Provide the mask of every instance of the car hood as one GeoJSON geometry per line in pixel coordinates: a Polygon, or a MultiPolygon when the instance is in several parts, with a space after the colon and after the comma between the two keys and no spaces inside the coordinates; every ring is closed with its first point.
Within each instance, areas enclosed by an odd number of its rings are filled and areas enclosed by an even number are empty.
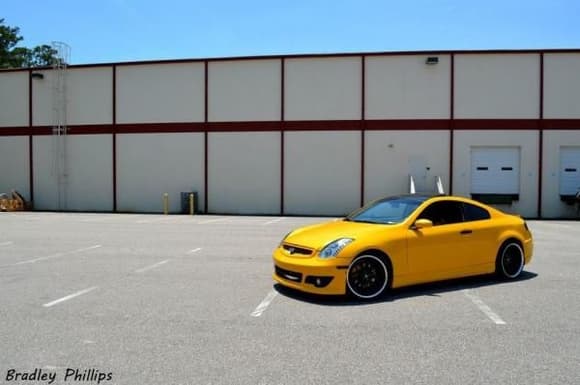
{"type": "Polygon", "coordinates": [[[284,241],[286,243],[306,247],[317,250],[320,250],[329,243],[341,238],[348,238],[359,239],[370,233],[373,233],[395,227],[391,225],[376,224],[345,221],[340,219],[334,221],[303,227],[293,231],[284,241]]]}

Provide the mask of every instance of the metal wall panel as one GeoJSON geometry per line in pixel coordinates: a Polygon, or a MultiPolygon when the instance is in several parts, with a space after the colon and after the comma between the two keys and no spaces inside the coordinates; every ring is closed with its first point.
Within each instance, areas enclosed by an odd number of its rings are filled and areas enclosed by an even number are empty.
{"type": "Polygon", "coordinates": [[[29,93],[28,84],[29,72],[8,72],[4,73],[0,72],[0,127],[19,126],[28,126],[29,93]]]}
{"type": "Polygon", "coordinates": [[[457,54],[455,58],[454,98],[455,102],[454,111],[456,118],[472,119],[479,118],[501,118],[534,119],[539,117],[540,79],[540,60],[538,54],[499,54],[463,55],[457,54]]]}
{"type": "Polygon", "coordinates": [[[280,214],[280,133],[270,133],[246,132],[244,133],[210,133],[208,147],[208,178],[209,212],[241,214],[280,214]]]}
{"type": "Polygon", "coordinates": [[[112,135],[69,135],[66,140],[66,167],[61,168],[62,185],[58,183],[56,138],[52,136],[37,136],[33,138],[34,163],[34,201],[36,209],[45,210],[102,211],[111,211],[113,207],[112,148],[112,135]]]}
{"type": "Polygon", "coordinates": [[[361,118],[361,103],[362,61],[360,57],[347,57],[345,58],[304,59],[288,59],[285,63],[285,120],[355,120],[361,118]]]}
{"type": "Polygon", "coordinates": [[[361,141],[361,133],[356,131],[328,132],[315,131],[311,132],[289,132],[285,134],[285,213],[300,215],[344,215],[359,207],[360,201],[361,141]]]}
{"type": "Polygon", "coordinates": [[[204,197],[204,141],[202,133],[174,133],[172,134],[122,134],[117,136],[117,203],[119,211],[128,212],[163,212],[163,193],[169,193],[169,210],[173,213],[180,212],[180,192],[198,191],[198,209],[203,208],[204,197]]]}
{"type": "Polygon", "coordinates": [[[449,131],[412,131],[370,131],[365,133],[365,203],[384,196],[401,194],[409,192],[409,175],[413,174],[417,187],[417,191],[422,190],[436,191],[435,184],[436,177],[441,177],[445,191],[449,193],[449,131]],[[422,140],[417,140],[418,136],[422,140]]]}
{"type": "Polygon", "coordinates": [[[30,200],[29,177],[29,160],[28,137],[24,136],[17,136],[13,137],[0,137],[0,193],[8,193],[13,189],[17,190],[25,199],[30,200]]]}
{"type": "Polygon", "coordinates": [[[431,65],[426,64],[427,55],[408,55],[410,56],[372,56],[366,58],[365,85],[366,98],[365,117],[369,119],[430,119],[449,118],[450,110],[450,65],[451,61],[449,55],[428,55],[438,57],[439,63],[431,65]]]}
{"type": "Polygon", "coordinates": [[[116,98],[117,106],[117,123],[158,123],[181,122],[199,122],[204,121],[205,88],[204,63],[188,63],[186,64],[166,64],[123,66],[117,67],[117,94],[116,98]]]}
{"type": "Polygon", "coordinates": [[[580,53],[572,53],[568,54],[544,54],[544,118],[564,119],[580,118],[580,53]]]}
{"type": "Polygon", "coordinates": [[[269,121],[280,120],[281,102],[281,60],[252,60],[248,61],[218,61],[209,63],[208,87],[208,121],[269,121]]]}
{"type": "MultiPolygon", "coordinates": [[[[67,125],[112,124],[112,67],[99,67],[97,68],[88,68],[68,69],[66,75],[67,125]]],[[[51,70],[35,71],[43,74],[44,79],[32,79],[33,93],[33,121],[34,125],[52,126],[54,121],[53,109],[55,72],[51,70]]]]}

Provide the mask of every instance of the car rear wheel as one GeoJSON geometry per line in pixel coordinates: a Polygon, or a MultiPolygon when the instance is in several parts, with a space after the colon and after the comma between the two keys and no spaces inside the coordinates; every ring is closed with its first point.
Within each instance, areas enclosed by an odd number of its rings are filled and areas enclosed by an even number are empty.
{"type": "Polygon", "coordinates": [[[496,271],[501,278],[508,279],[514,279],[518,277],[522,271],[524,266],[524,253],[521,246],[516,241],[509,241],[503,244],[498,254],[496,265],[496,271]]]}
{"type": "Polygon", "coordinates": [[[347,272],[347,286],[350,293],[361,299],[370,299],[375,298],[382,294],[387,287],[390,279],[389,270],[384,262],[378,257],[374,255],[366,254],[357,257],[350,265],[347,272]]]}

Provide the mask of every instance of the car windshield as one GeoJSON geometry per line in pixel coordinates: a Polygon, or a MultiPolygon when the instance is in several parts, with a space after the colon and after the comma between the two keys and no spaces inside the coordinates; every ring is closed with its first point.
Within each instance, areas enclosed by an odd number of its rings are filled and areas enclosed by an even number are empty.
{"type": "Polygon", "coordinates": [[[382,224],[395,224],[403,221],[427,198],[423,197],[392,197],[375,201],[354,212],[344,219],[347,221],[382,224]]]}

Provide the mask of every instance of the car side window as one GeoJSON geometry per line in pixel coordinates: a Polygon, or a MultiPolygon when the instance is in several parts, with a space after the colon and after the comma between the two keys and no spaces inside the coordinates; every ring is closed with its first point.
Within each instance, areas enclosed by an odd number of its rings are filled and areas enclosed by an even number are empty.
{"type": "Polygon", "coordinates": [[[431,204],[419,215],[417,219],[428,219],[432,221],[434,226],[457,223],[463,222],[463,211],[461,202],[449,201],[440,201],[431,204]]]}
{"type": "Polygon", "coordinates": [[[464,215],[464,221],[476,221],[490,219],[490,215],[488,211],[483,208],[467,203],[463,203],[464,215]]]}

